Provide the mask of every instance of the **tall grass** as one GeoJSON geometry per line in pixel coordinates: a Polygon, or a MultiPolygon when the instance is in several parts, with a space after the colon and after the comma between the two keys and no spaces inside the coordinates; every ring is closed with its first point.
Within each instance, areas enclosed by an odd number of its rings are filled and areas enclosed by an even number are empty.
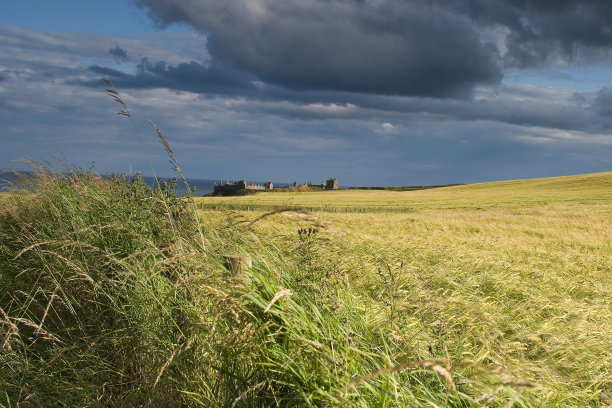
{"type": "MultiPolygon", "coordinates": [[[[188,202],[169,191],[149,188],[140,178],[130,181],[118,176],[106,180],[90,172],[73,172],[70,177],[38,172],[26,192],[16,192],[3,202],[0,214],[0,275],[2,290],[0,297],[0,404],[7,407],[44,406],[188,406],[245,407],[317,405],[396,406],[419,406],[444,405],[447,399],[455,405],[471,406],[473,402],[455,382],[462,382],[462,370],[454,371],[446,357],[416,362],[403,352],[402,342],[391,334],[387,321],[371,311],[346,289],[349,283],[344,272],[337,268],[337,254],[311,239],[296,239],[295,251],[284,251],[258,239],[234,222],[212,231],[201,231],[189,213],[188,202]],[[247,274],[233,275],[222,267],[221,253],[248,251],[256,260],[247,274]],[[203,247],[200,233],[205,234],[208,244],[203,247]]],[[[510,386],[505,398],[514,394],[510,386]]]]}

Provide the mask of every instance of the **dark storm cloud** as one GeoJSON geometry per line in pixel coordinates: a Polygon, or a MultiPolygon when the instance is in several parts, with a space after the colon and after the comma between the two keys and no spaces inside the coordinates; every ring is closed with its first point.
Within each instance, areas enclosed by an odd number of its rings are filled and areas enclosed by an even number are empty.
{"type": "Polygon", "coordinates": [[[334,119],[359,120],[363,118],[391,121],[406,116],[413,118],[424,115],[441,120],[473,121],[478,120],[516,125],[599,132],[612,130],[610,91],[604,89],[597,95],[555,91],[541,87],[516,86],[480,87],[473,90],[474,99],[459,99],[385,95],[361,92],[296,88],[259,82],[254,74],[236,69],[234,64],[215,59],[198,62],[190,59],[206,41],[187,41],[190,37],[178,37],[183,47],[179,53],[176,48],[168,46],[168,51],[155,49],[150,43],[127,38],[106,38],[92,37],[91,44],[82,42],[82,35],[63,33],[44,33],[14,27],[0,31],[0,55],[7,67],[0,73],[5,79],[4,83],[23,77],[33,81],[47,81],[51,79],[60,83],[98,88],[103,86],[102,78],[109,78],[122,89],[162,89],[185,91],[200,94],[202,98],[222,98],[228,109],[255,114],[265,114],[287,119],[321,120],[334,119]],[[119,64],[109,58],[110,45],[129,43],[129,49],[151,57],[140,59],[139,63],[119,64]],[[48,44],[57,44],[49,51],[42,53],[36,47],[43,37],[48,44]],[[79,55],[83,63],[74,65],[74,55],[79,55]]]}
{"type": "Polygon", "coordinates": [[[610,59],[612,42],[612,3],[608,0],[419,0],[400,2],[389,0],[370,1],[356,0],[286,0],[281,2],[268,0],[134,0],[148,9],[150,15],[162,25],[185,21],[209,36],[209,44],[213,58],[229,61],[242,70],[252,73],[265,82],[295,89],[317,89],[381,94],[438,97],[460,97],[468,95],[475,85],[498,83],[501,77],[501,64],[508,68],[521,68],[580,61],[584,59],[610,59]],[[491,38],[491,29],[496,33],[497,38],[491,38]]]}
{"type": "Polygon", "coordinates": [[[126,50],[122,49],[117,44],[115,47],[108,50],[109,53],[121,61],[125,61],[129,58],[128,57],[126,50]]]}
{"type": "MultiPolygon", "coordinates": [[[[238,71],[221,63],[217,63],[206,66],[193,61],[181,63],[175,66],[166,64],[164,61],[152,62],[144,58],[136,66],[136,74],[128,74],[115,69],[96,65],[88,67],[89,71],[98,74],[113,81],[120,88],[142,89],[149,88],[165,88],[192,92],[231,95],[239,93],[246,93],[255,88],[251,81],[250,75],[238,71]]],[[[101,83],[98,79],[78,82],[82,85],[98,87],[101,83]]]]}
{"type": "Polygon", "coordinates": [[[442,97],[466,97],[476,84],[498,83],[502,77],[497,62],[497,51],[492,44],[483,44],[477,33],[464,17],[424,2],[403,3],[387,1],[372,2],[337,0],[231,1],[161,0],[138,0],[140,4],[148,7],[151,14],[159,23],[186,22],[209,34],[209,45],[213,58],[229,61],[239,69],[253,73],[262,81],[296,89],[336,90],[369,93],[442,97]]]}
{"type": "Polygon", "coordinates": [[[506,65],[524,68],[561,60],[574,62],[582,57],[597,57],[599,53],[609,51],[612,44],[612,2],[607,0],[451,0],[440,0],[435,3],[449,5],[458,12],[467,15],[478,25],[493,27],[505,27],[508,31],[505,43],[508,51],[505,57],[506,65]]]}

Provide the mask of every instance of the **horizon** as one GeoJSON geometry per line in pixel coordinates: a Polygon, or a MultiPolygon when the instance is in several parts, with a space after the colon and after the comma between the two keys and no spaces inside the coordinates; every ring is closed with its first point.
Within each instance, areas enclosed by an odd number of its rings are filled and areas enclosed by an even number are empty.
{"type": "Polygon", "coordinates": [[[490,182],[606,172],[612,169],[612,37],[606,30],[612,23],[612,8],[604,1],[567,0],[554,7],[532,0],[517,5],[509,0],[481,0],[452,2],[418,0],[408,5],[382,0],[375,2],[288,0],[281,6],[276,2],[157,0],[109,1],[103,5],[89,0],[77,3],[33,1],[8,3],[0,16],[0,114],[3,127],[0,167],[26,170],[27,166],[13,161],[23,157],[45,162],[59,156],[72,166],[87,168],[93,161],[97,172],[152,175],[149,157],[157,173],[170,173],[168,158],[147,118],[159,125],[185,174],[201,179],[314,181],[336,177],[342,185],[395,186],[490,182]],[[121,107],[107,96],[103,79],[112,80],[131,113],[133,122],[117,114],[121,107]]]}
{"type": "MultiPolygon", "coordinates": [[[[432,187],[448,187],[458,185],[465,185],[491,183],[543,179],[593,175],[612,172],[612,170],[607,171],[587,173],[565,174],[555,176],[541,177],[531,177],[516,179],[505,179],[468,183],[459,182],[455,183],[431,184],[377,185],[355,184],[348,185],[339,183],[340,189],[347,188],[355,188],[364,187],[368,188],[375,187],[415,187],[419,186],[432,187]]],[[[227,178],[209,178],[193,177],[185,175],[187,181],[214,183],[221,183],[226,182],[235,183],[243,180],[249,183],[260,184],[262,185],[267,182],[271,182],[275,185],[285,187],[293,185],[293,181],[265,180],[259,180],[240,178],[233,179],[227,178]]],[[[111,172],[100,173],[93,169],[94,174],[104,177],[115,175],[122,175],[127,178],[135,176],[137,172],[132,174],[111,172]]],[[[180,175],[157,175],[157,179],[161,181],[168,181],[175,178],[180,182],[180,175]]],[[[10,168],[0,169],[0,189],[2,188],[3,174],[10,174],[17,170],[10,168]]],[[[154,175],[140,174],[147,183],[156,181],[154,175]]],[[[299,184],[303,184],[307,182],[317,183],[311,180],[302,180],[304,181],[295,180],[299,184]]],[[[20,170],[19,173],[35,173],[35,171],[27,170],[20,170]]],[[[58,172],[67,176],[68,172],[58,172]]],[[[183,183],[179,183],[180,188],[183,183]]]]}

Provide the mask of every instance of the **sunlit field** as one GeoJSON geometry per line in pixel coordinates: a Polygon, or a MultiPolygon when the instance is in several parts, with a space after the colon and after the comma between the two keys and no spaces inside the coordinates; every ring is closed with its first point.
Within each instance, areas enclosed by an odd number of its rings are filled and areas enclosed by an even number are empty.
{"type": "Polygon", "coordinates": [[[299,242],[298,229],[317,228],[313,239],[322,251],[337,260],[337,268],[348,277],[351,291],[357,295],[370,318],[388,322],[388,331],[400,341],[407,354],[416,359],[450,358],[454,364],[476,363],[501,372],[509,381],[530,383],[522,396],[535,406],[604,406],[612,404],[612,207],[612,172],[587,175],[479,184],[410,192],[344,190],[312,193],[259,193],[255,196],[202,198],[195,199],[200,207],[248,208],[252,211],[199,211],[206,224],[220,227],[228,220],[252,229],[280,247],[291,249],[299,242]],[[286,207],[303,206],[307,211],[281,211],[286,207]],[[265,213],[257,209],[279,211],[258,220],[265,213]]]}
{"type": "Polygon", "coordinates": [[[221,197],[205,197],[197,199],[197,204],[208,209],[215,206],[228,208],[234,206],[239,209],[247,206],[251,209],[271,207],[280,208],[290,206],[300,206],[306,209],[327,211],[328,209],[355,212],[355,209],[366,211],[423,210],[448,208],[449,209],[469,209],[474,210],[499,206],[520,208],[564,203],[569,204],[584,204],[609,203],[612,198],[612,172],[585,175],[476,184],[415,191],[346,190],[290,193],[279,192],[271,193],[261,192],[251,196],[221,197]]]}
{"type": "Polygon", "coordinates": [[[139,178],[101,177],[92,172],[48,173],[42,167],[25,180],[27,188],[0,197],[0,407],[134,407],[362,407],[603,407],[612,405],[612,172],[574,177],[482,184],[413,192],[353,191],[290,194],[272,193],[236,198],[191,198],[177,196],[171,183],[152,188],[139,178]],[[251,255],[252,267],[229,268],[227,255],[251,255]]]}

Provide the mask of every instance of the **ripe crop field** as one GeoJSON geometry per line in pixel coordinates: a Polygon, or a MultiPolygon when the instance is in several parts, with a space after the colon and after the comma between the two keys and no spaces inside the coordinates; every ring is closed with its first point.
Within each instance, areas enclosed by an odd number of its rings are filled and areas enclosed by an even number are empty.
{"type": "MultiPolygon", "coordinates": [[[[351,292],[357,295],[365,314],[385,328],[411,359],[450,359],[452,365],[470,364],[499,373],[507,384],[528,384],[519,388],[527,402],[536,406],[612,406],[612,207],[612,172],[587,175],[478,184],[419,191],[341,191],[309,193],[260,193],[255,196],[196,198],[199,208],[219,208],[200,212],[206,227],[222,229],[227,222],[239,225],[289,252],[298,247],[310,228],[307,238],[320,258],[333,259],[339,275],[348,282],[351,292]],[[309,211],[279,211],[285,207],[300,207],[309,211]],[[279,212],[264,214],[273,208],[279,212]]],[[[473,396],[479,394],[481,385],[466,381],[461,387],[473,396]]]]}

